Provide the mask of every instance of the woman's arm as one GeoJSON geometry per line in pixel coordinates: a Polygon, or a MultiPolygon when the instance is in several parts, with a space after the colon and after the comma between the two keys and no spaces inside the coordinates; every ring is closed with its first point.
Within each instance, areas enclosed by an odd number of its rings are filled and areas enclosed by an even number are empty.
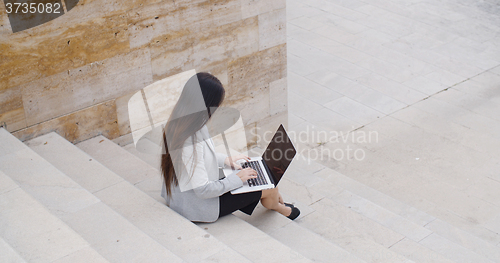
{"type": "Polygon", "coordinates": [[[209,181],[204,185],[197,188],[193,189],[197,196],[203,199],[206,199],[220,196],[225,193],[234,189],[241,187],[243,183],[239,176],[235,172],[230,175],[222,179],[215,181],[209,181]]]}
{"type": "MultiPolygon", "coordinates": [[[[206,170],[204,157],[205,156],[203,143],[195,143],[195,146],[191,145],[183,148],[183,160],[185,160],[187,174],[183,174],[184,178],[180,180],[186,182],[190,177],[189,184],[198,197],[205,199],[220,196],[227,192],[242,186],[243,182],[236,173],[236,172],[220,180],[209,180],[209,178],[218,178],[218,168],[216,175],[209,176],[208,171],[206,170]],[[193,157],[193,149],[196,149],[196,158],[193,157]]],[[[217,164],[223,166],[227,155],[221,154],[216,154],[217,164]]]]}
{"type": "Polygon", "coordinates": [[[216,153],[217,161],[219,167],[224,167],[225,165],[225,161],[228,156],[226,154],[220,153],[216,153]]]}

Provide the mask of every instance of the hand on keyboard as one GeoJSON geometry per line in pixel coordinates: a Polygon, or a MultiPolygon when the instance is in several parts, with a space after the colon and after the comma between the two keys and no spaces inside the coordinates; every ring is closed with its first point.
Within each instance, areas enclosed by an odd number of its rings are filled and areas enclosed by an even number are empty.
{"type": "Polygon", "coordinates": [[[224,162],[226,166],[232,166],[232,168],[237,169],[242,169],[242,167],[236,162],[239,160],[246,160],[246,161],[250,160],[250,157],[247,156],[242,154],[238,154],[240,155],[231,156],[226,158],[224,162]]]}
{"type": "Polygon", "coordinates": [[[263,185],[267,184],[267,181],[263,174],[263,173],[259,164],[259,162],[255,161],[248,161],[250,162],[243,163],[242,166],[244,168],[251,168],[256,171],[258,177],[247,180],[249,187],[263,185]]]}
{"type": "Polygon", "coordinates": [[[247,168],[243,169],[239,172],[237,174],[243,182],[257,178],[257,172],[251,168],[247,168]]]}

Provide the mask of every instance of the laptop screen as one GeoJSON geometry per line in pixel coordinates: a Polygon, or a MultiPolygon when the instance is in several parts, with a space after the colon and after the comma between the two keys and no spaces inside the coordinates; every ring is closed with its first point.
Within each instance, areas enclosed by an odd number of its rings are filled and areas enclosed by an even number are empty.
{"type": "Polygon", "coordinates": [[[282,124],[280,126],[272,139],[262,157],[267,167],[274,178],[274,183],[276,186],[281,179],[296,153],[296,151],[282,124]]]}

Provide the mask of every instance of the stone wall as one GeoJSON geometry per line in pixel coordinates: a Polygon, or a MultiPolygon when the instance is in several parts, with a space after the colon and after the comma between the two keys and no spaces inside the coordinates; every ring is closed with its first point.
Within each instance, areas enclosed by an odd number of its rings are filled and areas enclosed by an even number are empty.
{"type": "Polygon", "coordinates": [[[287,121],[286,44],[286,23],[285,0],[164,0],[83,0],[67,14],[45,24],[12,34],[3,3],[0,7],[0,123],[5,123],[8,130],[23,141],[48,132],[55,131],[75,143],[100,134],[113,139],[129,134],[127,102],[132,93],[160,79],[191,69],[210,72],[218,77],[226,88],[226,99],[224,105],[241,109],[246,129],[259,127],[263,130],[273,130],[287,121]]]}

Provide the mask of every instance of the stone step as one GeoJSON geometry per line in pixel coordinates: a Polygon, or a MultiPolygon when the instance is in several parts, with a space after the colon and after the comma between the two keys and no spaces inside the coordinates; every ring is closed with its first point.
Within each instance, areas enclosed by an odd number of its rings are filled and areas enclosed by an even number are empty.
{"type": "MultiPolygon", "coordinates": [[[[366,262],[313,232],[301,226],[295,222],[289,220],[278,214],[268,210],[261,206],[259,206],[251,217],[241,213],[234,213],[239,217],[265,232],[277,240],[305,256],[313,261],[318,262],[359,263],[366,262]]],[[[301,208],[301,214],[307,211],[298,203],[294,202],[296,206],[301,208]]],[[[283,196],[284,199],[290,201],[286,196],[283,196]]]]}
{"type": "MultiPolygon", "coordinates": [[[[396,126],[399,135],[389,129],[385,134],[397,141],[408,144],[407,138],[400,134],[412,134],[421,133],[426,139],[437,138],[441,139],[454,149],[445,154],[450,160],[450,155],[458,154],[454,159],[460,160],[460,152],[465,155],[469,164],[462,162],[453,167],[462,171],[455,173],[450,168],[450,174],[441,176],[447,178],[446,183],[451,184],[462,185],[457,187],[463,191],[460,192],[466,194],[467,198],[462,197],[462,201],[455,201],[458,207],[466,212],[475,210],[466,208],[467,199],[474,199],[473,208],[481,208],[487,205],[494,208],[498,205],[500,194],[497,190],[499,178],[495,163],[498,155],[497,150],[500,143],[497,137],[486,134],[483,129],[475,130],[477,125],[464,126],[454,122],[446,114],[442,114],[442,110],[435,110],[435,107],[442,107],[447,112],[455,112],[456,108],[434,99],[428,105],[433,111],[417,105],[413,108],[409,108],[402,112],[394,115],[384,123],[370,129],[379,130],[384,126],[396,126]],[[460,169],[455,166],[467,167],[474,164],[474,176],[470,177],[466,169],[460,169]],[[466,186],[470,179],[474,185],[466,186]],[[404,128],[405,133],[401,133],[404,128]]],[[[416,203],[423,206],[422,210],[426,209],[441,219],[494,245],[500,244],[500,234],[498,230],[499,225],[495,220],[493,214],[493,220],[489,222],[492,216],[484,216],[484,210],[489,213],[498,213],[497,209],[486,208],[481,212],[473,213],[469,216],[452,211],[449,206],[438,205],[434,202],[430,207],[423,205],[426,203],[416,203]]],[[[472,113],[467,118],[472,121],[476,119],[472,113]]],[[[482,122],[484,118],[479,118],[477,122],[482,122]]],[[[455,116],[462,116],[461,113],[455,116]]]]}
{"type": "Polygon", "coordinates": [[[229,246],[218,240],[217,236],[213,236],[167,207],[164,200],[160,195],[162,180],[158,171],[146,163],[116,144],[102,136],[99,136],[77,144],[79,148],[110,170],[122,177],[126,182],[113,186],[115,193],[108,191],[108,193],[97,193],[96,195],[111,201],[110,205],[147,233],[169,248],[187,261],[195,262],[203,260],[229,260],[239,262],[249,262],[246,258],[229,246]],[[168,218],[168,221],[159,221],[158,218],[168,218]],[[116,192],[123,193],[123,197],[117,196],[116,192]],[[120,164],[133,168],[125,169],[120,164]]]}
{"type": "MultiPolygon", "coordinates": [[[[283,192],[288,193],[297,200],[301,200],[301,208],[305,207],[303,203],[312,204],[329,197],[336,203],[356,212],[395,232],[405,236],[405,239],[392,246],[391,250],[417,262],[450,262],[451,260],[443,256],[444,250],[438,250],[432,247],[417,242],[434,232],[454,243],[463,249],[467,249],[483,257],[481,259],[498,261],[498,252],[496,246],[472,235],[415,208],[356,181],[318,163],[309,161],[302,156],[297,155],[280,185],[284,187],[283,192]],[[436,231],[429,228],[435,222],[440,222],[444,225],[436,231]],[[460,235],[468,235],[468,243],[460,239],[460,235]]],[[[273,230],[266,230],[267,234],[273,230]]],[[[359,227],[353,227],[354,231],[359,227]]],[[[367,235],[370,232],[362,232],[367,235]]]]}
{"type": "MultiPolygon", "coordinates": [[[[297,237],[307,237],[318,242],[313,249],[304,249],[309,248],[307,239],[299,238],[294,239],[286,238],[277,233],[286,232],[285,228],[288,229],[293,227],[287,226],[291,221],[280,215],[266,209],[259,204],[256,209],[253,216],[250,217],[238,211],[233,214],[256,227],[310,259],[330,262],[334,259],[338,259],[338,262],[364,262],[364,261],[321,236],[295,223],[293,228],[297,237]]],[[[283,193],[285,199],[301,208],[301,216],[295,221],[300,221],[301,218],[314,211],[305,204],[290,197],[283,193]]],[[[133,145],[123,147],[148,163],[155,164],[156,160],[149,155],[138,152],[133,145]]],[[[385,229],[381,226],[375,223],[371,223],[368,227],[364,226],[368,231],[367,235],[373,238],[379,236],[385,229]]],[[[392,240],[385,243],[390,246],[404,237],[396,233],[392,233],[392,240]]],[[[305,202],[316,200],[313,193],[308,192],[310,199],[306,198],[305,202]]],[[[325,185],[324,191],[331,191],[332,185],[325,185]]],[[[397,254],[382,247],[379,248],[389,254],[397,254]]],[[[290,182],[287,178],[283,178],[284,182],[288,182],[284,187],[290,186],[290,182]]],[[[294,193],[303,190],[295,188],[289,190],[294,193]]],[[[259,149],[253,149],[257,152],[262,151],[259,149]]],[[[379,238],[375,240],[383,240],[383,238],[379,238]]],[[[398,259],[402,259],[399,255],[398,259]]],[[[321,195],[316,196],[321,198],[321,195]]],[[[365,219],[366,222],[371,222],[365,219]]]]}
{"type": "Polygon", "coordinates": [[[444,221],[440,219],[437,219],[425,226],[427,228],[431,230],[435,233],[444,238],[464,248],[472,251],[492,261],[496,262],[500,262],[500,248],[498,245],[494,245],[468,232],[455,227],[444,221]]]}
{"type": "Polygon", "coordinates": [[[415,262],[424,263],[454,263],[454,261],[427,247],[419,243],[407,238],[405,238],[389,248],[391,250],[398,253],[415,262]]]}
{"type": "MultiPolygon", "coordinates": [[[[309,238],[314,240],[315,236],[310,236],[311,231],[307,230],[304,231],[296,227],[294,231],[298,234],[288,237],[281,234],[286,229],[292,227],[285,222],[280,222],[280,217],[266,211],[264,207],[258,206],[255,212],[256,217],[249,217],[242,213],[236,213],[237,216],[243,219],[267,233],[284,243],[295,249],[300,253],[307,257],[312,258],[318,261],[327,261],[323,259],[331,258],[320,252],[316,246],[310,249],[309,244],[314,241],[308,242],[309,238]],[[286,242],[295,242],[297,248],[286,242]],[[296,241],[290,241],[295,237],[296,241]]],[[[437,253],[409,239],[405,238],[390,247],[389,249],[404,256],[412,261],[425,263],[429,262],[442,263],[450,263],[454,262],[437,253]]],[[[282,193],[283,198],[301,208],[301,217],[295,221],[300,223],[302,217],[310,214],[315,211],[308,206],[282,193]]],[[[344,258],[342,253],[338,253],[337,258],[342,259],[338,262],[359,262],[355,259],[351,259],[353,255],[348,253],[348,259],[344,258]]],[[[320,236],[314,232],[313,235],[320,236]]],[[[294,224],[300,227],[300,224],[294,224]]],[[[332,251],[336,248],[330,248],[332,251]]],[[[333,243],[329,243],[337,247],[333,243]]],[[[316,244],[320,242],[314,242],[316,244]]]]}
{"type": "Polygon", "coordinates": [[[143,153],[138,151],[135,146],[134,143],[129,143],[131,144],[124,145],[123,148],[137,157],[138,157],[142,160],[147,163],[154,168],[158,170],[160,169],[160,158],[151,154],[143,153]]]}
{"type": "MultiPolygon", "coordinates": [[[[433,217],[428,214],[373,189],[343,175],[327,167],[322,167],[319,171],[312,172],[314,176],[317,176],[335,184],[359,193],[357,195],[346,189],[335,195],[330,196],[330,198],[341,204],[378,222],[404,235],[414,241],[418,242],[433,232],[464,248],[472,251],[490,260],[496,261],[500,261],[500,251],[498,247],[466,231],[460,229],[442,220],[433,217]]],[[[433,246],[427,249],[434,250],[433,246]]]]}
{"type": "MultiPolygon", "coordinates": [[[[351,223],[350,230],[369,229],[360,233],[367,236],[374,241],[378,241],[383,245],[390,245],[390,250],[417,262],[455,262],[441,254],[449,254],[446,250],[425,246],[426,243],[417,243],[433,233],[430,229],[423,227],[436,220],[436,218],[360,183],[322,165],[314,162],[305,164],[297,157],[298,162],[294,161],[291,166],[292,173],[288,172],[282,184],[291,191],[285,191],[307,203],[316,203],[327,196],[331,199],[330,204],[335,204],[335,208],[344,211],[335,214],[349,214],[358,220],[347,220],[351,223]],[[376,231],[388,232],[384,227],[400,235],[400,240],[393,238],[392,242],[397,241],[391,245],[391,239],[384,240],[384,236],[376,231]],[[377,201],[380,205],[374,203],[338,186],[342,185],[377,201]],[[352,210],[360,215],[354,214],[348,210],[352,210]],[[386,210],[384,206],[389,206],[390,210],[386,210]],[[362,223],[358,226],[353,222],[362,223]],[[341,205],[345,206],[343,210],[341,205]]],[[[496,247],[471,235],[472,240],[478,241],[465,243],[455,236],[453,247],[457,245],[463,249],[468,249],[479,258],[485,260],[490,259],[495,260],[497,254],[496,247]]],[[[242,213],[236,213],[236,215],[279,240],[277,236],[273,236],[273,232],[285,226],[282,225],[265,223],[261,220],[252,220],[257,217],[248,217],[242,213]]],[[[451,228],[455,233],[459,230],[445,223],[447,228],[440,228],[444,231],[451,228]]],[[[446,248],[450,247],[450,240],[446,240],[446,248]]],[[[277,218],[266,222],[278,222],[277,218]]],[[[136,152],[133,146],[128,151],[136,152]]],[[[306,256],[306,252],[298,250],[306,256]]],[[[258,206],[255,213],[259,213],[258,206]]],[[[142,158],[148,158],[144,154],[142,158]]],[[[305,207],[302,202],[301,208],[305,207]]]]}
{"type": "MultiPolygon", "coordinates": [[[[332,243],[324,239],[320,236],[296,224],[293,226],[287,226],[292,221],[275,212],[270,211],[259,204],[251,217],[239,211],[232,213],[241,219],[246,221],[255,227],[268,234],[280,242],[295,250],[313,261],[328,262],[366,262],[353,255],[332,243]],[[286,234],[286,229],[293,228],[294,231],[293,238],[286,234]],[[280,231],[285,233],[281,236],[280,231]]],[[[122,147],[143,160],[153,166],[159,166],[158,158],[137,151],[133,144],[122,147]]],[[[301,208],[301,214],[299,219],[308,213],[308,208],[303,204],[290,198],[283,194],[283,197],[301,208]]],[[[161,180],[159,180],[153,184],[161,183],[161,180]]],[[[218,150],[225,150],[219,147],[218,150]]]]}
{"type": "MultiPolygon", "coordinates": [[[[310,196],[314,196],[314,203],[320,203],[326,199],[330,199],[329,204],[335,203],[341,205],[366,217],[405,236],[404,243],[392,245],[390,249],[419,262],[447,262],[450,254],[446,251],[423,241],[428,237],[432,240],[434,236],[447,240],[443,245],[447,248],[452,247],[459,247],[473,254],[478,258],[485,261],[491,260],[498,261],[498,251],[497,247],[489,243],[455,227],[375,190],[343,175],[333,170],[316,163],[310,164],[296,164],[294,168],[300,170],[302,175],[307,174],[314,183],[310,183],[308,187],[302,186],[302,190],[296,190],[292,193],[308,192],[310,196]],[[326,193],[321,191],[325,188],[335,189],[330,184],[345,187],[367,197],[362,197],[339,187],[334,193],[326,193]],[[468,234],[468,241],[464,241],[458,237],[468,234]],[[440,222],[441,227],[430,228],[436,222],[440,222]],[[420,256],[413,252],[420,251],[420,256]],[[442,255],[448,255],[446,260],[442,255]]],[[[292,175],[292,179],[299,181],[292,175]]],[[[294,185],[299,184],[294,181],[294,185]]]]}
{"type": "Polygon", "coordinates": [[[55,133],[50,133],[27,142],[30,147],[71,178],[73,178],[90,191],[104,204],[112,209],[144,235],[153,240],[164,249],[168,249],[172,253],[176,255],[172,261],[178,261],[182,260],[192,262],[200,261],[217,258],[219,253],[225,249],[217,240],[205,237],[206,233],[202,231],[189,231],[190,229],[199,230],[196,226],[188,222],[166,207],[159,204],[140,191],[131,184],[101,164],[96,160],[80,149],[55,133]],[[167,218],[170,220],[157,220],[160,218],[167,218]],[[172,225],[177,226],[172,229],[172,225]]]}
{"type": "Polygon", "coordinates": [[[345,189],[365,199],[369,200],[373,203],[383,207],[392,212],[400,216],[421,226],[423,226],[436,219],[436,218],[407,204],[380,192],[379,191],[361,183],[334,170],[315,162],[308,162],[304,160],[304,157],[296,157],[291,165],[292,168],[301,171],[289,177],[294,181],[300,183],[300,180],[309,180],[309,183],[303,185],[310,186],[320,183],[324,184],[325,181],[338,187],[337,189],[341,190],[345,189]]]}
{"type": "Polygon", "coordinates": [[[387,210],[381,206],[377,205],[366,199],[360,197],[347,190],[344,190],[339,193],[328,198],[368,218],[416,242],[420,241],[431,234],[432,234],[432,231],[416,224],[398,215],[387,210]]]}
{"type": "MultiPolygon", "coordinates": [[[[438,218],[430,222],[423,227],[397,216],[384,208],[345,190],[343,192],[331,198],[337,202],[349,208],[370,218],[375,221],[396,231],[404,235],[411,240],[416,242],[420,242],[433,233],[454,243],[485,257],[486,258],[497,262],[500,261],[500,249],[496,246],[465,231],[459,229],[438,218]]],[[[429,246],[428,249],[435,250],[435,246],[429,246]]],[[[421,245],[426,244],[423,241],[421,245]]]]}
{"type": "MultiPolygon", "coordinates": [[[[311,231],[322,238],[327,240],[335,245],[368,262],[399,262],[403,261],[412,262],[404,257],[388,249],[392,245],[404,238],[404,236],[366,217],[338,204],[331,202],[327,202],[326,196],[342,191],[342,189],[332,184],[327,184],[320,178],[316,178],[323,182],[322,184],[314,184],[319,182],[314,178],[308,177],[301,182],[305,184],[312,186],[307,188],[303,185],[295,182],[288,177],[294,178],[293,171],[299,168],[295,165],[291,165],[285,176],[280,182],[280,192],[282,192],[286,200],[299,200],[303,217],[296,219],[296,223],[308,231],[311,231]],[[323,230],[332,226],[332,224],[343,230],[332,235],[323,235],[323,230]],[[351,245],[352,241],[366,250],[357,250],[355,245],[351,245]],[[328,213],[320,213],[316,211],[319,210],[328,210],[328,213]],[[350,238],[348,242],[343,242],[342,238],[350,238]],[[387,258],[380,258],[384,254],[387,258]],[[370,254],[365,252],[370,250],[370,254]]],[[[267,234],[279,230],[281,226],[265,226],[267,234]]],[[[302,174],[303,178],[308,175],[302,174]]]]}
{"type": "MultiPolygon", "coordinates": [[[[72,229],[58,218],[52,214],[40,203],[22,189],[8,176],[0,171],[0,232],[2,238],[0,244],[0,262],[108,262],[90,246],[91,245],[72,229]],[[77,254],[80,261],[71,261],[70,259],[75,257],[77,254]]],[[[9,141],[5,141],[2,137],[0,147],[0,159],[3,159],[6,148],[13,148],[9,141]]],[[[0,134],[4,135],[6,131],[0,128],[0,134]]]]}
{"type": "Polygon", "coordinates": [[[179,258],[138,229],[103,203],[95,196],[83,188],[13,136],[6,132],[0,132],[0,141],[4,142],[8,141],[9,146],[1,150],[0,166],[5,174],[9,175],[20,187],[47,208],[52,214],[56,216],[75,231],[85,240],[103,257],[110,262],[120,262],[134,260],[139,261],[154,260],[166,260],[179,263],[179,258]]]}
{"type": "Polygon", "coordinates": [[[300,208],[301,214],[295,221],[291,221],[279,214],[265,208],[259,203],[251,217],[239,211],[235,211],[234,215],[246,221],[256,227],[305,256],[315,261],[324,262],[366,262],[313,232],[297,224],[301,219],[315,211],[302,202],[298,201],[281,191],[281,195],[286,202],[291,203],[300,208]]]}
{"type": "Polygon", "coordinates": [[[2,238],[0,236],[0,262],[1,262],[22,263],[26,261],[2,238]]]}
{"type": "Polygon", "coordinates": [[[365,219],[353,213],[349,213],[349,209],[344,209],[339,205],[335,205],[332,201],[325,198],[320,201],[313,206],[314,212],[297,221],[299,225],[308,229],[364,260],[368,262],[412,262],[401,255],[388,249],[392,245],[396,243],[404,237],[388,231],[365,219]],[[369,227],[374,225],[375,229],[369,227]]]}
{"type": "Polygon", "coordinates": [[[497,261],[493,261],[486,258],[449,240],[434,233],[423,240],[419,243],[427,247],[429,247],[443,255],[453,260],[458,263],[480,262],[489,263],[499,262],[497,261]]]}
{"type": "Polygon", "coordinates": [[[312,262],[310,260],[294,250],[244,221],[233,215],[228,215],[218,219],[216,222],[207,224],[208,223],[200,223],[199,226],[203,228],[223,242],[230,245],[230,247],[240,253],[254,262],[312,262]]]}
{"type": "MultiPolygon", "coordinates": [[[[300,253],[307,257],[317,261],[328,262],[332,262],[332,257],[340,262],[371,262],[376,257],[365,255],[357,255],[348,247],[341,244],[337,243],[338,239],[332,239],[322,235],[322,231],[326,228],[333,226],[344,229],[345,235],[351,234],[356,236],[372,246],[378,249],[378,253],[390,254],[396,259],[400,260],[404,258],[386,249],[391,245],[398,242],[403,237],[393,232],[386,233],[387,231],[374,223],[362,218],[354,213],[345,210],[339,211],[335,211],[335,216],[330,218],[330,214],[320,214],[315,211],[316,207],[312,206],[308,206],[292,197],[294,189],[287,191],[288,186],[282,185],[280,190],[284,199],[292,203],[301,209],[301,216],[291,223],[281,219],[279,216],[269,212],[261,206],[256,207],[255,216],[249,217],[241,213],[236,213],[236,215],[269,234],[281,242],[295,249],[300,253]],[[304,222],[309,222],[317,216],[322,217],[318,224],[304,224],[304,222]],[[286,234],[290,229],[293,229],[293,234],[286,234]],[[384,244],[385,245],[378,244],[377,241],[384,244]],[[331,257],[332,253],[337,256],[331,257]],[[342,220],[343,217],[349,220],[342,220]],[[361,223],[368,223],[366,226],[361,223]]],[[[281,180],[288,180],[284,178],[281,180]]]]}
{"type": "MultiPolygon", "coordinates": [[[[266,261],[276,262],[303,261],[307,262],[309,260],[275,239],[271,238],[260,230],[248,223],[232,215],[228,215],[220,219],[213,223],[207,224],[198,224],[203,228],[223,242],[229,245],[235,250],[255,262],[266,261]],[[248,247],[248,244],[254,244],[257,239],[260,244],[266,244],[263,249],[272,248],[272,251],[266,252],[262,252],[263,247],[248,247]],[[229,231],[226,229],[232,229],[229,231]]],[[[122,147],[140,159],[150,165],[149,169],[154,169],[159,166],[158,159],[151,155],[141,153],[135,149],[133,144],[122,147]]],[[[139,189],[159,197],[159,192],[152,189],[162,184],[161,178],[150,178],[136,185],[139,189]]],[[[274,212],[272,212],[285,221],[290,222],[290,220],[274,212]]],[[[164,199],[160,201],[164,204],[164,199]]]]}

